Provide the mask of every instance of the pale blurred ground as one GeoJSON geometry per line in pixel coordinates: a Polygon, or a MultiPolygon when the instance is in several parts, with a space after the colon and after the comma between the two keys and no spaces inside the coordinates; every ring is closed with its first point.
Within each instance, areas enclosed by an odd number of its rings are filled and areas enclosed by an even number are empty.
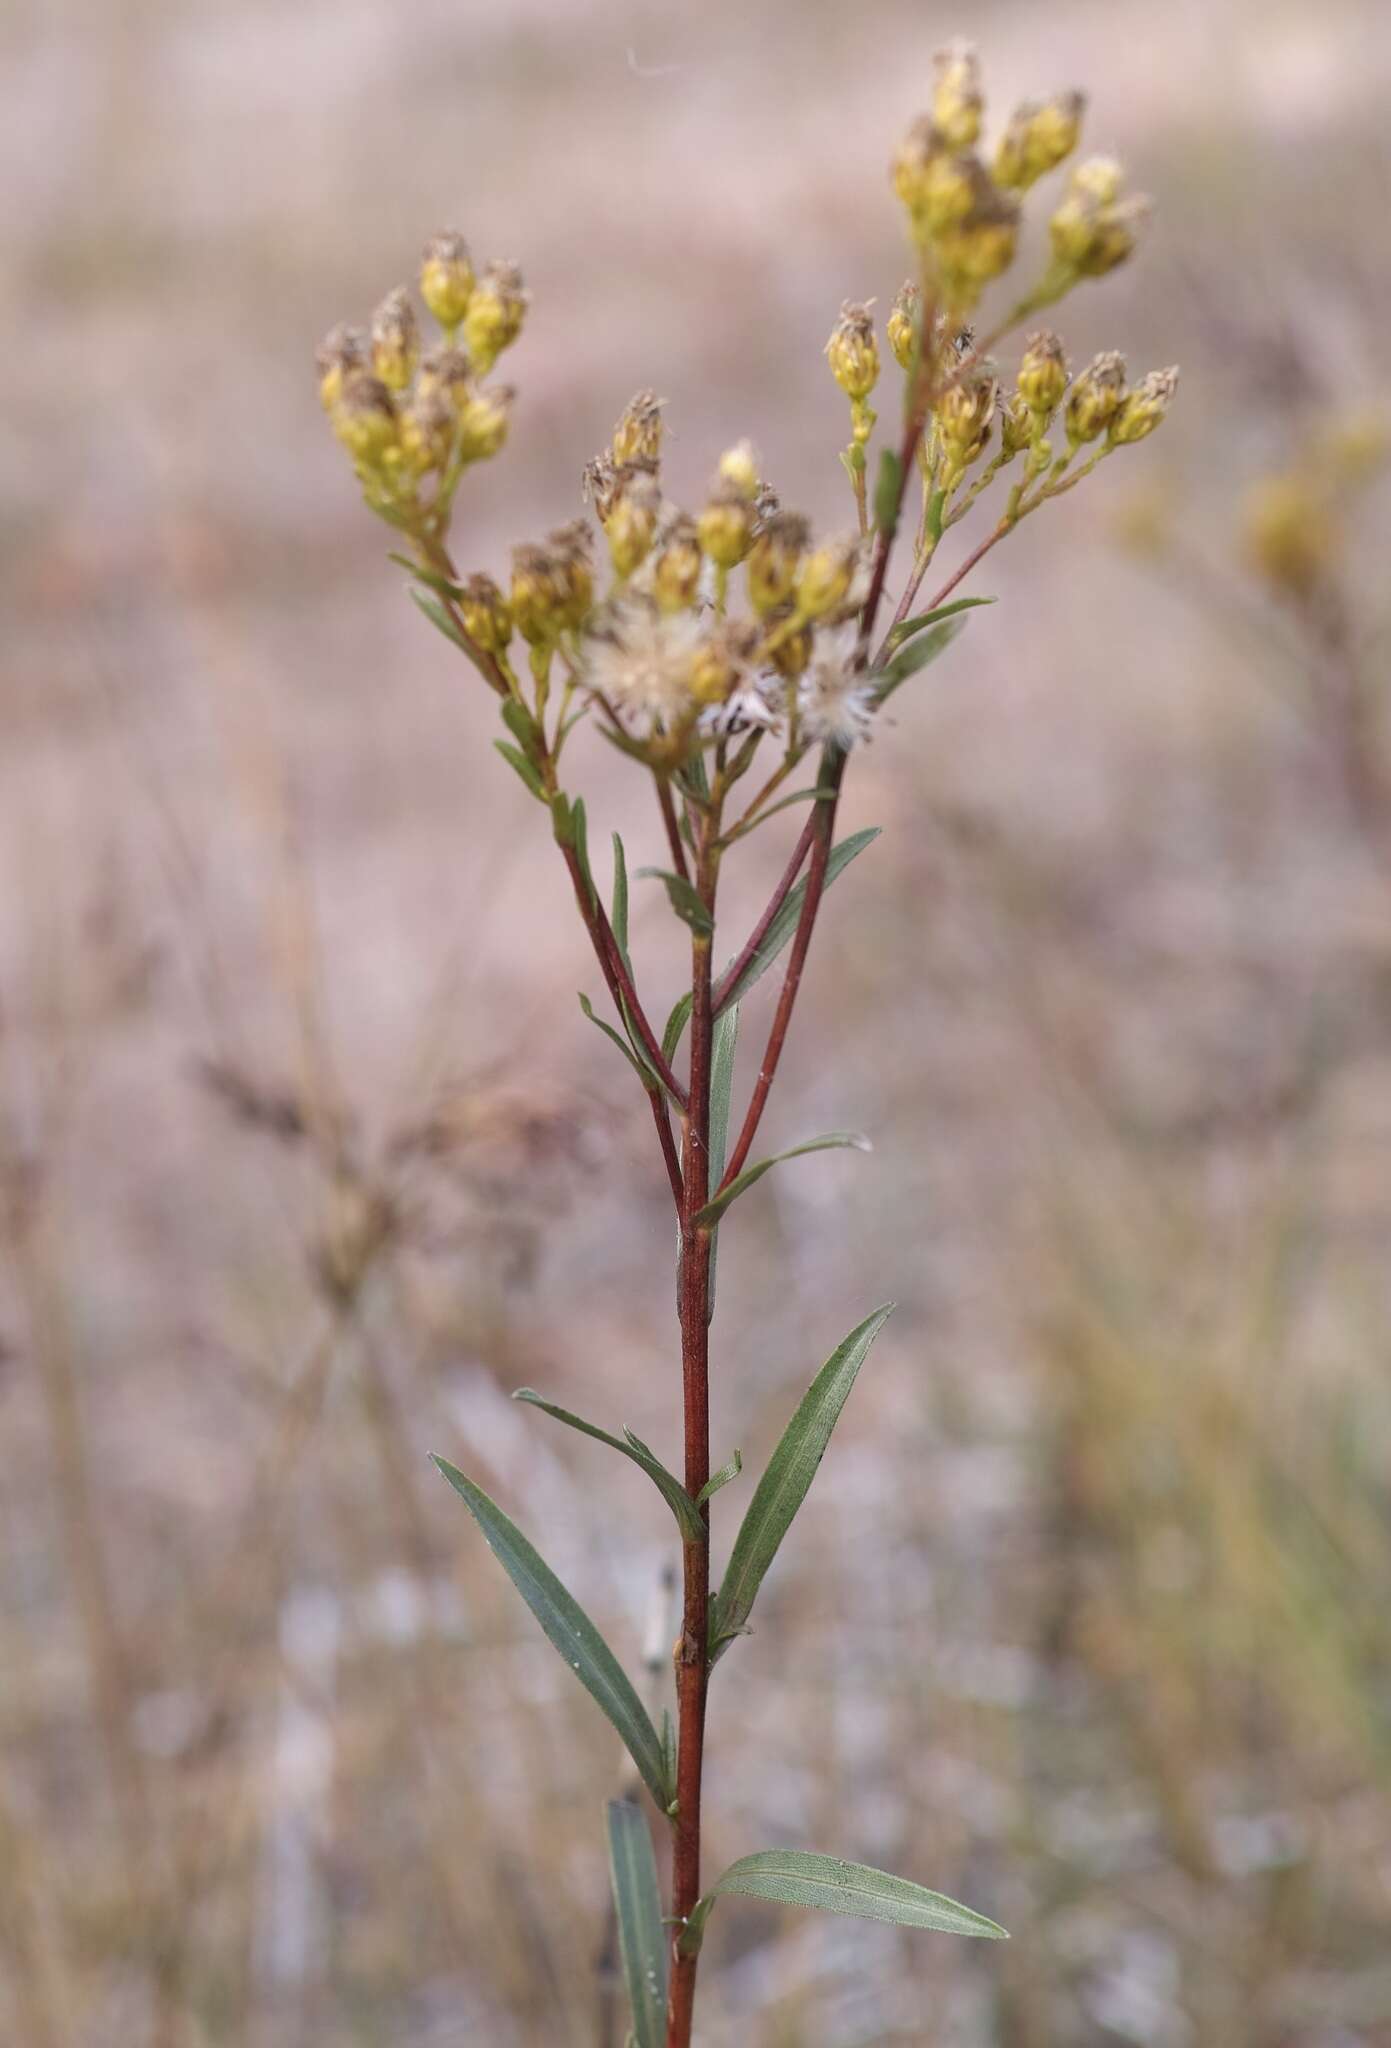
{"type": "MultiPolygon", "coordinates": [[[[1008,1951],[731,1908],[708,1945],[704,2048],[898,2043],[1322,2048],[1391,2043],[1391,1678],[1387,1229],[1391,1216],[1391,886],[1385,811],[1348,802],[1318,713],[1320,662],[1239,566],[1240,494],[1328,417],[1385,396],[1391,10],[1383,3],[733,4],[8,2],[0,21],[3,277],[0,1018],[6,1253],[0,1313],[0,2038],[19,2047],[600,2042],[601,1801],[620,1776],[607,1728],[566,1679],[424,1458],[441,1449],[499,1493],[633,1658],[670,1534],[655,1495],[505,1396],[526,1381],[675,1452],[671,1235],[645,1111],[570,993],[597,988],[551,847],[491,749],[492,706],[413,612],[318,412],[309,355],[328,324],[365,313],[439,224],[523,263],[534,296],[512,444],[477,494],[463,563],[501,569],[509,545],[571,514],[579,469],[639,384],[670,398],[672,487],[693,496],[726,441],[751,431],[785,499],[843,525],[842,412],[819,351],[843,295],[892,297],[904,260],[883,166],[949,33],[980,39],[996,114],[1025,93],[1084,86],[1092,146],[1117,147],[1161,204],[1143,262],[1062,309],[1070,351],[1184,364],[1180,401],[1163,434],[1016,536],[980,587],[1000,594],[855,769],[847,816],[886,831],[830,901],[768,1132],[861,1126],[876,1157],[812,1159],[752,1195],[722,1256],[715,1445],[756,1463],[825,1352],[877,1300],[900,1299],[739,1658],[721,1668],[711,1732],[712,1862],[772,1841],[839,1849],[964,1896],[1015,1930],[1008,1951]],[[366,1175],[390,1180],[396,1223],[359,1292],[332,1309],[321,1276],[361,1226],[366,1175]],[[1136,485],[1165,492],[1184,555],[1139,562],[1117,546],[1116,517],[1136,485]],[[342,1144],[336,1191],[300,1139],[250,1127],[278,1101],[342,1144]]],[[[1340,578],[1366,678],[1385,679],[1385,494],[1362,499],[1340,578]]],[[[591,818],[652,859],[629,777],[591,755],[591,818]]],[[[634,934],[646,975],[674,986],[679,948],[646,898],[634,934]]]]}

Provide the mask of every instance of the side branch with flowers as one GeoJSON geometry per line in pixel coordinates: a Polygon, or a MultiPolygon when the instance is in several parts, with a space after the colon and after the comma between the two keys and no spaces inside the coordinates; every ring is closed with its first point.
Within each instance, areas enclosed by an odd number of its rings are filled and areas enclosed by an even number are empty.
{"type": "Polygon", "coordinates": [[[408,292],[391,292],[366,332],[339,327],[319,351],[320,394],[372,510],[400,533],[415,602],[495,692],[505,733],[494,744],[548,819],[613,1010],[610,1021],[580,1005],[625,1057],[647,1099],[676,1213],[684,1460],[680,1478],[629,1432],[614,1436],[525,1389],[521,1397],[625,1455],[658,1486],[678,1525],[684,1573],[673,1704],[655,1723],[604,1638],[501,1508],[452,1465],[438,1461],[550,1639],[621,1735],[670,1841],[670,1893],[664,1907],[649,1821],[632,1799],[609,1802],[607,1833],[636,2048],[690,2048],[700,1945],[716,1899],[738,1893],[967,1935],[1001,1936],[995,1923],[910,1880],[800,1849],[759,1850],[709,1882],[702,1870],[702,1782],[708,1692],[714,1667],[745,1632],[757,1591],[798,1508],[887,1306],[852,1330],[816,1376],[751,1496],[717,1590],[710,1571],[711,1501],[740,1471],[738,1454],[712,1473],[708,1393],[716,1239],[734,1202],[773,1167],[806,1151],[865,1141],[832,1132],[772,1158],[753,1158],[825,892],[875,834],[834,838],[845,769],[895,691],[944,652],[985,597],[953,595],[987,553],[1032,514],[1159,426],[1175,392],[1176,372],[1155,370],[1131,387],[1121,357],[1105,352],[1070,381],[1062,341],[1048,329],[1028,333],[1014,380],[1005,381],[991,352],[1083,281],[1104,275],[1131,255],[1146,210],[1108,158],[1079,164],[1051,215],[1048,266],[981,339],[970,324],[987,289],[1013,265],[1024,195],[1075,151],[1084,107],[1077,93],[1015,110],[988,166],[978,153],[983,107],[975,53],[957,44],[938,55],[932,103],[895,154],[892,182],[907,211],[917,262],[885,325],[903,383],[900,426],[871,467],[881,355],[870,306],[846,302],[826,351],[851,413],[843,456],[856,522],[846,537],[821,538],[767,486],[751,442],[726,451],[705,502],[694,514],[670,503],[662,486],[663,405],[651,391],[634,397],[582,481],[608,555],[603,576],[586,516],[514,550],[510,587],[456,567],[451,541],[461,487],[505,444],[514,392],[484,381],[522,329],[528,301],[515,265],[498,263],[476,275],[462,235],[442,232],[426,246],[418,286],[442,338],[423,354],[408,292]],[[651,784],[658,863],[636,872],[657,881],[689,936],[690,976],[659,1032],[630,953],[628,856],[615,833],[608,899],[596,884],[585,801],[572,780],[576,736],[588,728],[651,784]],[[716,973],[721,870],[752,835],[802,805],[806,815],[763,914],[716,973]],[[737,1120],[731,1102],[742,999],[775,967],[783,977],[750,1098],[737,1120]],[[996,518],[924,603],[918,597],[940,551],[998,481],[996,518]],[[912,526],[911,561],[887,624],[889,572],[902,526],[912,526]]]}

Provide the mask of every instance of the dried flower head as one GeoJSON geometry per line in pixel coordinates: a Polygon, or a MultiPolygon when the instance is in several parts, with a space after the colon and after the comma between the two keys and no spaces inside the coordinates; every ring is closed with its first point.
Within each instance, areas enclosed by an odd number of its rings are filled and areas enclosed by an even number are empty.
{"type": "Polygon", "coordinates": [[[643,390],[633,396],[615,426],[610,451],[614,463],[619,466],[641,462],[656,465],[660,460],[663,431],[663,402],[652,390],[643,390]]]}
{"type": "Polygon", "coordinates": [[[1077,377],[1068,394],[1064,417],[1069,442],[1075,447],[1095,440],[1105,431],[1118,411],[1126,391],[1126,367],[1124,358],[1118,351],[1105,351],[1098,354],[1077,377]]]}
{"type": "Polygon", "coordinates": [[[842,305],[839,320],[827,343],[825,352],[835,381],[851,400],[863,400],[872,393],[879,376],[879,355],[870,306],[845,300],[842,305]]]}
{"type": "Polygon", "coordinates": [[[699,624],[690,612],[662,612],[646,598],[635,595],[604,607],[595,617],[581,645],[581,672],[585,685],[603,699],[631,729],[640,734],[672,730],[693,713],[692,668],[701,639],[699,624]]]}
{"type": "Polygon", "coordinates": [[[331,411],[341,396],[345,380],[354,372],[368,367],[369,343],[365,330],[340,322],[325,337],[316,351],[315,362],[319,380],[320,399],[326,410],[331,411]]]}
{"type": "Polygon", "coordinates": [[[388,294],[378,307],[372,318],[370,340],[371,367],[377,378],[390,389],[400,392],[410,384],[419,356],[419,340],[414,311],[405,287],[398,287],[388,294]]]}
{"type": "Polygon", "coordinates": [[[1108,438],[1113,446],[1134,444],[1145,438],[1159,426],[1167,413],[1178,385],[1179,374],[1177,365],[1149,372],[1123,399],[1109,423],[1108,438]]]}
{"type": "Polygon", "coordinates": [[[468,246],[463,236],[455,230],[443,230],[432,236],[423,250],[419,282],[421,296],[429,311],[447,333],[452,333],[464,319],[474,285],[474,273],[468,246]]]}
{"type": "Polygon", "coordinates": [[[844,633],[822,639],[797,685],[797,712],[800,732],[809,739],[848,752],[856,743],[869,737],[873,728],[876,705],[874,688],[856,665],[854,633],[844,633]]]}
{"type": "Polygon", "coordinates": [[[958,39],[936,53],[934,61],[936,75],[933,94],[932,115],[938,130],[949,148],[966,149],[977,140],[981,127],[984,106],[978,57],[974,45],[958,39]]]}
{"type": "Polygon", "coordinates": [[[471,292],[463,321],[464,343],[480,375],[486,375],[500,354],[516,340],[524,321],[529,297],[523,286],[521,270],[513,261],[496,261],[489,264],[471,292]]]}
{"type": "Polygon", "coordinates": [[[355,371],[347,377],[331,414],[335,433],[360,468],[375,470],[401,459],[401,427],[396,407],[387,385],[368,371],[355,371]]]}
{"type": "Polygon", "coordinates": [[[1026,102],[1015,110],[998,146],[993,168],[997,183],[1007,188],[1023,192],[1064,161],[1078,143],[1085,106],[1085,95],[1075,91],[1060,94],[1045,102],[1026,102]]]}

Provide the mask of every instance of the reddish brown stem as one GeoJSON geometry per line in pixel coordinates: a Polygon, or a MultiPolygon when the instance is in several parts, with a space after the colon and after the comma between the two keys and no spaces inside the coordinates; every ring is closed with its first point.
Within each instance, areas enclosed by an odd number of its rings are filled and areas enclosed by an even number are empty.
{"type": "Polygon", "coordinates": [[[713,994],[714,1014],[718,1017],[733,999],[743,978],[793,887],[815,836],[815,806],[793,850],[783,874],[768,904],[740,952],[721,976],[713,994]]]}
{"type": "Polygon", "coordinates": [[[606,913],[591,896],[578,856],[572,847],[562,847],[578,906],[611,996],[621,1016],[625,1007],[647,1058],[669,1093],[684,1111],[687,1101],[686,1092],[677,1080],[646,1017],[606,913]]]}
{"type": "Polygon", "coordinates": [[[649,1088],[649,1098],[678,1216],[682,1215],[683,1188],[681,1168],[674,1141],[667,1104],[658,1091],[649,1088]]]}
{"type": "MultiPolygon", "coordinates": [[[[684,1415],[684,1478],[688,1493],[698,1497],[709,1476],[709,1332],[710,1233],[694,1221],[709,1197],[709,1134],[713,1015],[710,936],[693,936],[690,1091],[684,1133],[678,1310],[681,1335],[684,1415]]],[[[679,1923],[690,1914],[700,1896],[701,1850],[701,1803],[709,1638],[709,1534],[683,1546],[683,1619],[675,1659],[678,1714],[677,1811],[674,1827],[672,1912],[679,1923]]],[[[668,2048],[690,2048],[698,1957],[673,1954],[668,2014],[668,2048]]],[[[707,818],[700,840],[696,886],[713,922],[716,865],[713,850],[719,819],[707,818]]]]}
{"type": "Polygon", "coordinates": [[[682,841],[669,780],[663,775],[657,775],[658,798],[674,870],[684,880],[690,880],[685,848],[682,841]]]}

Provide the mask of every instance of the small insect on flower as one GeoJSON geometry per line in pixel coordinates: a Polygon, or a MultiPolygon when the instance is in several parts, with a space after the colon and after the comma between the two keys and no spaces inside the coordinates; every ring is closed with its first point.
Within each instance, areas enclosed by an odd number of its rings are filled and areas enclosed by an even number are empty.
{"type": "Polygon", "coordinates": [[[661,613],[651,601],[635,594],[600,608],[581,644],[581,673],[584,684],[604,701],[633,730],[642,735],[673,729],[691,716],[695,707],[691,672],[702,637],[698,622],[690,612],[661,613]]]}
{"type": "Polygon", "coordinates": [[[806,739],[835,746],[846,752],[872,734],[876,705],[875,690],[855,664],[855,637],[847,631],[821,642],[797,684],[798,729],[806,739]]]}

